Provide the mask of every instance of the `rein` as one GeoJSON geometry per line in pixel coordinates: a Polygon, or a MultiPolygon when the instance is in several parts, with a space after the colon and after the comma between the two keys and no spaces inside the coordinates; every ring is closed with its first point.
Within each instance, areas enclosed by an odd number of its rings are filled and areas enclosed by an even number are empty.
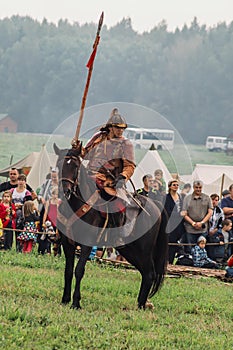
{"type": "MultiPolygon", "coordinates": [[[[62,177],[59,179],[59,183],[62,183],[64,181],[68,182],[73,185],[72,188],[72,193],[75,194],[76,190],[75,192],[74,187],[78,185],[78,178],[77,173],[74,180],[70,178],[66,177],[62,177]]],[[[78,163],[82,164],[81,163],[80,157],[76,156],[65,156],[64,159],[73,160],[77,166],[78,169],[78,164],[76,163],[78,163]]]]}
{"type": "MultiPolygon", "coordinates": [[[[80,192],[79,187],[78,175],[78,171],[77,169],[75,179],[72,179],[67,177],[63,177],[59,179],[59,181],[61,184],[64,180],[64,182],[68,182],[72,185],[71,190],[71,194],[75,196],[77,198],[82,202],[85,204],[83,205],[88,204],[88,203],[90,199],[87,200],[84,200],[80,192]]],[[[77,168],[82,164],[82,160],[80,157],[80,156],[67,155],[63,157],[65,158],[63,159],[72,160],[73,160],[77,168]]],[[[109,200],[105,200],[105,203],[96,204],[97,207],[100,207],[104,205],[107,205],[112,199],[110,198],[109,200]]]]}

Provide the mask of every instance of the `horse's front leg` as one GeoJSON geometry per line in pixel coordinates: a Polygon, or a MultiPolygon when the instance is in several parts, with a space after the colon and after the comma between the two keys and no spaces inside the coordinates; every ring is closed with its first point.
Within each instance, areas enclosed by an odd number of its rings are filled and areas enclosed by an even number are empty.
{"type": "Polygon", "coordinates": [[[75,245],[73,245],[69,243],[67,238],[63,236],[62,243],[66,261],[65,263],[64,282],[64,288],[62,300],[62,303],[65,304],[69,303],[71,299],[71,289],[73,274],[74,269],[75,249],[75,245]]]}
{"type": "Polygon", "coordinates": [[[75,288],[73,296],[73,299],[72,308],[79,309],[81,308],[80,304],[81,296],[80,289],[81,281],[85,271],[85,266],[88,259],[90,255],[92,248],[93,247],[90,247],[82,245],[81,247],[81,251],[80,255],[79,260],[75,269],[75,273],[76,281],[75,288]]]}

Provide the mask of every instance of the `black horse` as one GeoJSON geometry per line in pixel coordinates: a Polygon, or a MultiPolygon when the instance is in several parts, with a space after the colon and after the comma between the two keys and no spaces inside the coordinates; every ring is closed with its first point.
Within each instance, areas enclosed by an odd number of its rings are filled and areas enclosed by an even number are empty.
{"type": "MultiPolygon", "coordinates": [[[[105,227],[107,228],[106,220],[101,213],[101,207],[95,206],[96,201],[93,197],[93,190],[90,185],[86,175],[82,173],[81,145],[76,149],[66,149],[60,150],[54,143],[54,148],[55,152],[58,156],[57,166],[59,170],[59,192],[62,202],[59,208],[58,221],[58,227],[66,260],[65,271],[65,282],[62,303],[67,305],[71,300],[71,285],[74,272],[75,250],[78,243],[81,247],[81,252],[75,270],[76,283],[71,307],[77,309],[81,308],[80,303],[81,298],[80,289],[81,281],[85,271],[85,266],[93,246],[96,241],[101,245],[106,246],[105,227]]],[[[165,232],[166,220],[161,213],[161,209],[151,200],[143,196],[138,195],[136,199],[140,201],[140,208],[135,204],[138,212],[136,218],[133,222],[133,227],[129,236],[134,238],[127,243],[119,246],[115,244],[120,254],[140,272],[142,279],[139,294],[137,299],[139,308],[146,308],[147,297],[151,297],[157,292],[161,286],[165,275],[167,260],[167,246],[168,248],[167,236],[165,232]]]]}

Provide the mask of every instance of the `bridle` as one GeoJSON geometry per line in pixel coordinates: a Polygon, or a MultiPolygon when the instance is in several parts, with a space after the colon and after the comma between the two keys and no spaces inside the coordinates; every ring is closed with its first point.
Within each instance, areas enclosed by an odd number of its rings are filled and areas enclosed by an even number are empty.
{"type": "MultiPolygon", "coordinates": [[[[71,184],[70,190],[65,192],[63,191],[64,194],[67,200],[69,200],[72,194],[76,195],[76,189],[79,184],[78,177],[78,170],[80,166],[81,162],[80,158],[79,156],[71,155],[67,155],[60,160],[60,161],[64,160],[68,160],[67,162],[71,161],[75,163],[75,171],[73,174],[73,178],[65,177],[61,176],[63,177],[59,178],[59,183],[62,184],[63,182],[67,182],[71,184]]],[[[62,187],[63,189],[63,184],[62,187]]],[[[61,172],[62,174],[62,171],[61,172]]]]}

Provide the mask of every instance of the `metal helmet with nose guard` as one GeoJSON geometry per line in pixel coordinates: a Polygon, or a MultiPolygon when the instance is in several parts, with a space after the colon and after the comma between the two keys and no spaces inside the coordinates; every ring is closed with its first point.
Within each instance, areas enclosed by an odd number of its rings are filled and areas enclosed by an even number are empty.
{"type": "Polygon", "coordinates": [[[125,119],[121,114],[120,116],[119,112],[117,108],[114,108],[111,113],[110,117],[107,122],[106,125],[106,127],[112,127],[127,128],[127,124],[125,119]]]}

